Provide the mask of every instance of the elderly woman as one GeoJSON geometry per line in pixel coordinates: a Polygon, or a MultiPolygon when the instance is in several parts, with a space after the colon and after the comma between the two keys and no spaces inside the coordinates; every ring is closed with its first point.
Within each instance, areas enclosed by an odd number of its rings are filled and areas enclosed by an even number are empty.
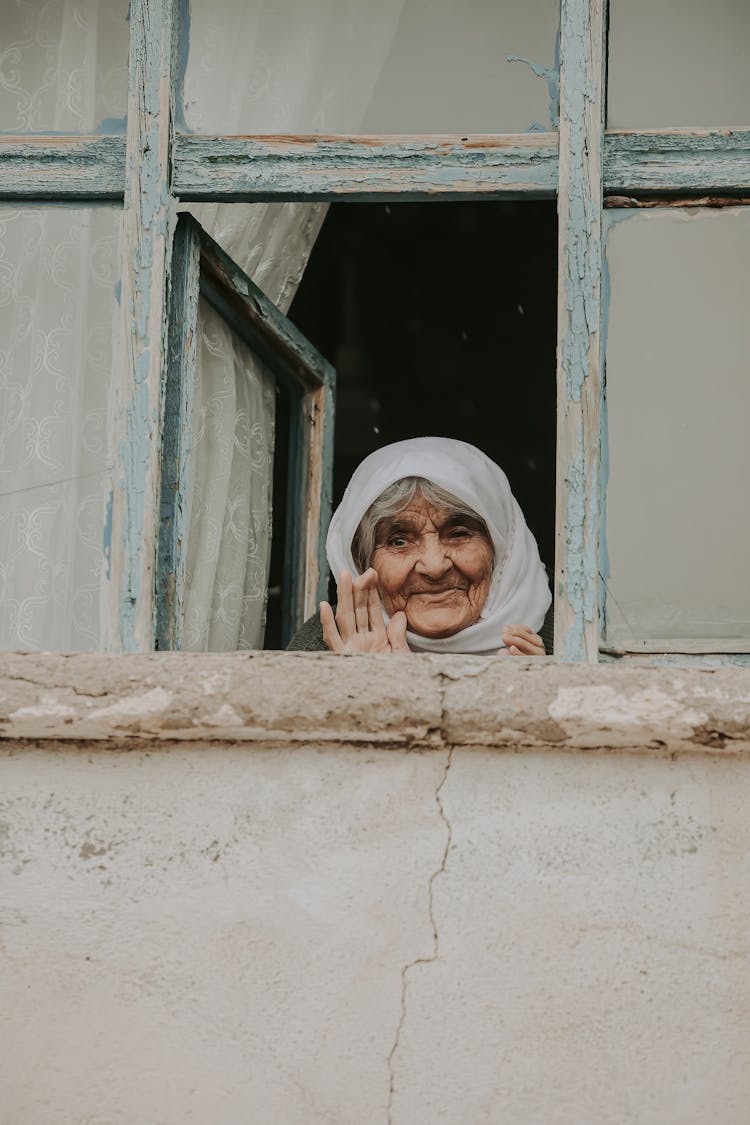
{"type": "Polygon", "coordinates": [[[394,443],[371,454],[356,470],[332,519],[327,541],[328,560],[337,583],[337,608],[321,602],[320,613],[306,621],[288,647],[299,650],[329,650],[335,653],[390,652],[440,652],[540,656],[551,650],[551,592],[537,546],[501,469],[478,449],[458,440],[426,437],[394,443]]]}

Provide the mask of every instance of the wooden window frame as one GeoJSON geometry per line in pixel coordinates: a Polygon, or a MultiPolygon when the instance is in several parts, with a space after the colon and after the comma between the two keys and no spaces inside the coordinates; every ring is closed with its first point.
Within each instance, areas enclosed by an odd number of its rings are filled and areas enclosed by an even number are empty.
{"type": "Polygon", "coordinates": [[[557,387],[558,423],[555,601],[555,654],[570,662],[597,662],[600,643],[602,512],[601,462],[603,405],[602,210],[608,205],[652,205],[659,200],[722,205],[750,201],[750,129],[606,130],[605,125],[606,0],[560,0],[560,133],[408,137],[265,137],[197,136],[176,133],[174,107],[179,78],[176,47],[181,0],[131,0],[127,137],[0,136],[0,200],[123,200],[122,361],[115,373],[116,423],[122,462],[111,499],[112,529],[106,647],[115,651],[149,651],[157,634],[157,555],[161,490],[160,433],[168,366],[167,289],[178,202],[207,199],[241,201],[557,198],[559,218],[557,387]]]}
{"type": "Polygon", "coordinates": [[[331,513],[335,370],[208,234],[190,214],[181,213],[174,236],[168,308],[168,342],[161,469],[161,497],[156,570],[158,587],[155,646],[159,649],[180,649],[185,587],[186,554],[192,473],[191,454],[193,391],[196,369],[199,298],[204,298],[231,329],[263,363],[290,398],[290,420],[285,567],[282,597],[282,632],[287,638],[328,594],[325,540],[331,513]]]}

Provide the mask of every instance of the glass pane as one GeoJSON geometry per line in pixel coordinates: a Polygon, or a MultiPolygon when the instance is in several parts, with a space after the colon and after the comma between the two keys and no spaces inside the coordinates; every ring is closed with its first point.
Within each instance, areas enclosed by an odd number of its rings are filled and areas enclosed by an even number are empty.
{"type": "Polygon", "coordinates": [[[183,639],[183,648],[195,651],[226,651],[263,648],[271,536],[271,505],[274,437],[275,380],[209,304],[201,299],[199,307],[199,337],[193,407],[192,476],[183,639]]]}
{"type": "Polygon", "coordinates": [[[710,5],[703,0],[609,0],[608,125],[612,128],[702,127],[750,125],[750,4],[745,0],[715,0],[710,5]]]}
{"type": "Polygon", "coordinates": [[[107,412],[115,330],[118,316],[120,210],[113,207],[62,207],[17,208],[4,203],[0,207],[0,545],[0,647],[15,649],[96,649],[100,642],[100,589],[102,580],[104,511],[111,457],[107,429],[107,412]]]}
{"type": "Polygon", "coordinates": [[[606,240],[611,296],[606,362],[610,468],[605,514],[610,568],[607,602],[607,640],[616,642],[660,638],[750,637],[750,525],[747,496],[750,479],[750,369],[750,320],[747,313],[747,295],[750,290],[750,210],[738,208],[730,211],[668,210],[617,213],[606,240]]]}
{"type": "Polygon", "coordinates": [[[557,102],[555,56],[559,17],[559,0],[388,0],[191,0],[190,43],[184,93],[186,126],[197,132],[268,134],[511,132],[553,128],[557,102]],[[509,54],[531,60],[541,77],[524,62],[506,60],[509,54]]]}
{"type": "Polygon", "coordinates": [[[129,28],[128,21],[128,0],[4,0],[2,8],[2,46],[0,50],[0,130],[8,132],[60,132],[78,133],[123,131],[127,105],[129,28]]]}

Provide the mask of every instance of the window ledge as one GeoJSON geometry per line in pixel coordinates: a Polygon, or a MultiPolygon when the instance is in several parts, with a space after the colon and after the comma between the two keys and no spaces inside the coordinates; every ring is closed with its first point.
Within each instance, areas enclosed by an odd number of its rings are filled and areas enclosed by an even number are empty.
{"type": "Polygon", "coordinates": [[[750,669],[702,669],[566,665],[549,658],[412,656],[363,656],[346,658],[304,653],[156,654],[143,655],[61,654],[0,655],[0,735],[6,740],[42,743],[104,743],[115,746],[178,743],[320,744],[373,745],[423,749],[460,745],[515,750],[550,748],[565,750],[637,750],[655,753],[696,752],[733,755],[750,751],[750,669]]]}

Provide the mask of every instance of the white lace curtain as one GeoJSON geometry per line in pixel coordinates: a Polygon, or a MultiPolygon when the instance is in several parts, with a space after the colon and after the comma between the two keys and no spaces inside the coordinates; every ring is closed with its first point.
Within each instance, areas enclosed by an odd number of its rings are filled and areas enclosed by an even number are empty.
{"type": "MultiPolygon", "coordinates": [[[[55,205],[27,208],[2,206],[0,218],[0,647],[80,649],[99,648],[105,482],[113,466],[105,425],[117,317],[118,221],[116,208],[55,205]]],[[[185,89],[187,127],[202,131],[321,132],[334,109],[337,127],[358,130],[397,27],[404,0],[193,0],[191,15],[192,56],[185,89]]],[[[269,377],[210,309],[202,309],[199,371],[194,421],[196,459],[188,552],[189,583],[184,629],[187,648],[229,649],[262,645],[269,548],[274,395],[269,377]]],[[[127,0],[8,0],[3,9],[3,40],[0,49],[0,128],[10,132],[120,130],[126,102],[127,0]]],[[[192,209],[203,225],[283,309],[290,304],[325,213],[322,205],[278,204],[270,205],[206,205],[192,209]]]]}
{"type": "MultiPolygon", "coordinates": [[[[18,649],[91,649],[100,646],[100,595],[103,563],[102,544],[106,474],[111,463],[106,434],[106,409],[112,358],[118,272],[119,213],[113,206],[23,206],[0,203],[0,647],[18,649]]],[[[123,118],[127,91],[127,0],[4,0],[0,46],[0,129],[10,132],[49,131],[93,131],[104,118],[123,118]]]]}

